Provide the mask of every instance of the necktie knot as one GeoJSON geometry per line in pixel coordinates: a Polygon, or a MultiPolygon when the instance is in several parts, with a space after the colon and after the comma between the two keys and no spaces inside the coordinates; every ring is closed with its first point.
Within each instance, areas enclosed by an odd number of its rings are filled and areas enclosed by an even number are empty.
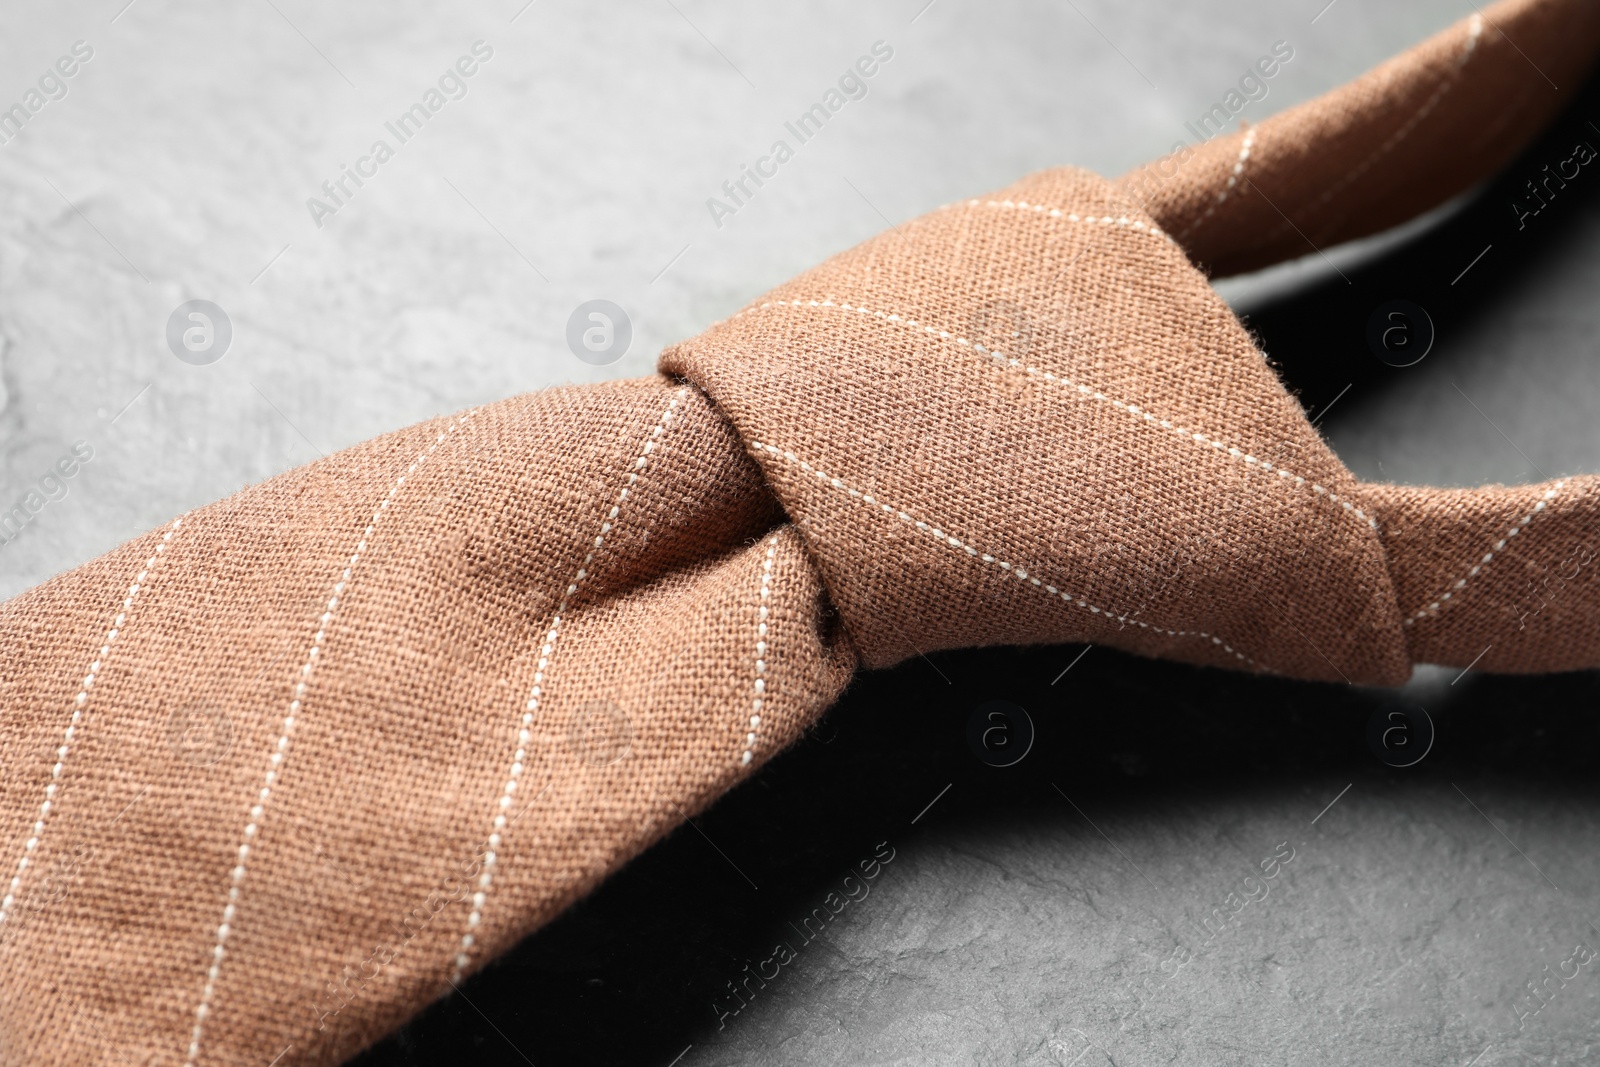
{"type": "Polygon", "coordinates": [[[1376,517],[1364,491],[1313,430],[1250,338],[1175,239],[1117,186],[1085,171],[1063,168],[1035,174],[995,194],[956,202],[874,238],[787,283],[662,358],[661,369],[695,381],[728,417],[812,551],[843,623],[868,665],[884,665],[931,650],[981,645],[1088,641],[1196,663],[1314,678],[1398,684],[1410,671],[1401,619],[1376,517]]]}

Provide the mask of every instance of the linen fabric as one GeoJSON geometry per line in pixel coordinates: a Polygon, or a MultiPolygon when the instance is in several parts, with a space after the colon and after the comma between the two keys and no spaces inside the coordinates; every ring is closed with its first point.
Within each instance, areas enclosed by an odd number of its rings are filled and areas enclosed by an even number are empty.
{"type": "Polygon", "coordinates": [[[1598,9],[1572,0],[1506,0],[1326,97],[1113,182],[1073,168],[1042,172],[998,193],[952,204],[845,252],[662,355],[657,377],[523,395],[384,436],[204,507],[0,606],[0,1061],[44,1063],[333,1064],[367,1047],[792,743],[862,666],[882,667],[924,651],[986,644],[1087,641],[1208,666],[1353,683],[1399,684],[1417,661],[1526,673],[1600,664],[1600,591],[1584,558],[1596,528],[1596,478],[1467,491],[1362,484],[1332,455],[1201,270],[1244,270],[1388,226],[1463,190],[1511,157],[1553,113],[1583,73],[1600,47],[1598,9]],[[1529,592],[1553,573],[1564,577],[1561,597],[1529,592]]]}

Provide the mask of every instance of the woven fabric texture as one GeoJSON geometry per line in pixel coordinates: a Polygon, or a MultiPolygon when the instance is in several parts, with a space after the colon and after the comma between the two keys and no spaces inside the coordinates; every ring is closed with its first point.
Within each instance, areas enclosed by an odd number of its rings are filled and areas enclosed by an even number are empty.
{"type": "Polygon", "coordinates": [[[1088,641],[1214,667],[1337,681],[1398,684],[1417,661],[1537,672],[1600,665],[1600,591],[1588,566],[1600,497],[1594,477],[1512,489],[1444,490],[1362,484],[1330,452],[1203,273],[1255,266],[1389,225],[1444,200],[1508,160],[1560,103],[1534,65],[1573,85],[1600,48],[1597,9],[1570,0],[1507,0],[1319,101],[1114,182],[1072,168],[1037,173],[1001,192],[949,205],[840,255],[663,355],[657,377],[522,396],[383,436],[193,512],[0,607],[0,1061],[8,1063],[334,1064],[370,1045],[789,745],[834,700],[854,671],[938,649],[988,644],[1088,641]]]}

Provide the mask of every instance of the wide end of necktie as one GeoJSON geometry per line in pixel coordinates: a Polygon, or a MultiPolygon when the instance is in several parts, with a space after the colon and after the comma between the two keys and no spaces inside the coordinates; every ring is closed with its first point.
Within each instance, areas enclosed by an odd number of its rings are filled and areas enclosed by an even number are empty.
{"type": "Polygon", "coordinates": [[[292,1044],[282,1063],[337,1063],[386,1033],[793,742],[839,692],[856,666],[803,547],[725,421],[692,386],[651,378],[529,394],[389,434],[204,507],[0,606],[0,758],[0,843],[0,1050],[14,1062],[262,1063],[292,1044]]]}

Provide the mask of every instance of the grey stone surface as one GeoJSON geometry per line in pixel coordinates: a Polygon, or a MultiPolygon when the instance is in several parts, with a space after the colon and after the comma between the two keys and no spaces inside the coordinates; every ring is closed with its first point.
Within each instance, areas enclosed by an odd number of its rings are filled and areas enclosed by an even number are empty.
{"type": "MultiPolygon", "coordinates": [[[[0,46],[0,104],[9,105],[79,39],[95,53],[0,155],[0,504],[24,494],[79,439],[95,457],[0,555],[0,596],[16,593],[186,509],[386,429],[518,391],[647,372],[657,352],[816,261],[907,217],[1061,162],[1112,174],[1162,151],[1276,39],[1297,51],[1249,119],[1316,95],[1473,9],[1466,0],[1285,2],[814,4],[480,2],[317,5],[295,0],[234,4],[64,2],[12,10],[0,46]],[[869,86],[720,228],[705,204],[878,39],[895,49],[869,86]],[[399,115],[480,38],[494,57],[320,229],[305,205],[399,115]],[[568,313],[600,297],[629,310],[634,342],[620,363],[591,368],[566,350],[568,313]],[[235,334],[222,360],[199,368],[175,359],[164,339],[169,313],[196,297],[224,307],[235,334]]],[[[1380,695],[1255,682],[1093,652],[1055,687],[1047,683],[1077,650],[939,657],[950,690],[922,663],[864,681],[830,717],[834,740],[809,743],[710,814],[703,826],[764,885],[753,895],[686,829],[467,990],[495,1024],[451,1000],[370,1056],[372,1062],[537,1061],[679,1063],[1467,1064],[1589,1062],[1600,988],[1589,965],[1518,1031],[1517,996],[1593,931],[1599,805],[1582,775],[1594,753],[1594,678],[1482,682],[1423,672],[1416,691],[1442,717],[1440,754],[1413,775],[1388,771],[1361,749],[1360,731],[1380,695]],[[718,1028],[714,998],[883,839],[897,857],[753,1002],[718,1028]],[[1008,693],[1036,711],[1042,742],[1014,777],[979,766],[959,742],[965,709],[1008,693]],[[1209,940],[1198,925],[1282,841],[1296,850],[1269,891],[1209,940]],[[910,819],[948,781],[953,789],[914,825],[910,819]]],[[[1578,189],[1517,245],[1464,205],[1410,235],[1222,284],[1313,410],[1339,398],[1322,427],[1363,477],[1459,485],[1600,469],[1595,349],[1600,225],[1593,196],[1578,189]],[[1359,327],[1381,290],[1398,288],[1439,312],[1437,352],[1407,373],[1374,373],[1359,327]],[[1461,289],[1448,279],[1493,241],[1461,289]]]]}

